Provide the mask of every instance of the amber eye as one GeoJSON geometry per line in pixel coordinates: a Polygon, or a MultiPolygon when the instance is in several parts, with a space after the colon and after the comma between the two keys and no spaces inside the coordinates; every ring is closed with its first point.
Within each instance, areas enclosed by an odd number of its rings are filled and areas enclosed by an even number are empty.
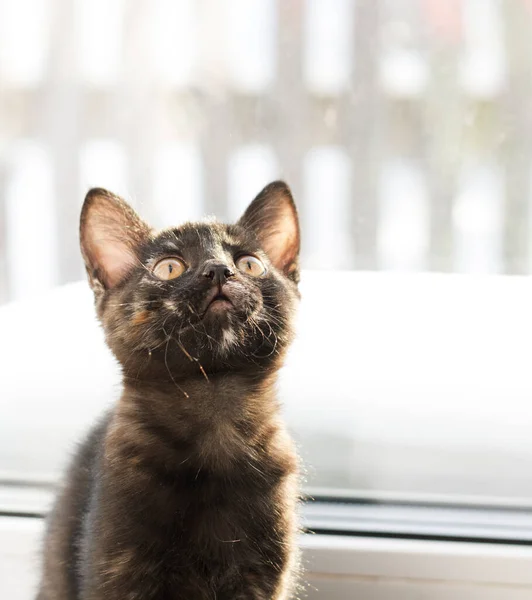
{"type": "Polygon", "coordinates": [[[180,260],[176,258],[167,258],[158,262],[155,266],[153,270],[153,274],[158,278],[162,280],[170,280],[175,279],[182,275],[186,269],[184,263],[180,260]]]}
{"type": "Polygon", "coordinates": [[[249,255],[246,255],[241,257],[236,261],[236,265],[239,270],[244,273],[254,277],[259,277],[265,274],[266,268],[260,260],[253,256],[249,255]]]}

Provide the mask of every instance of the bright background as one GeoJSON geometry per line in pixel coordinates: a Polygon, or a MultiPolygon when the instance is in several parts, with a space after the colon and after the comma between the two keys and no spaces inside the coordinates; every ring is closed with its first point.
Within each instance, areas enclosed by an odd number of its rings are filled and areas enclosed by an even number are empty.
{"type": "Polygon", "coordinates": [[[529,102],[532,85],[532,3],[528,0],[126,0],[0,0],[0,301],[27,298],[39,291],[83,277],[76,234],[81,201],[89,186],[103,186],[126,196],[155,225],[167,225],[209,214],[233,220],[266,182],[281,176],[291,184],[301,212],[306,268],[527,274],[532,268],[532,122],[529,102]],[[32,264],[32,277],[27,277],[23,265],[32,264]]]}
{"type": "Polygon", "coordinates": [[[109,398],[79,369],[100,354],[89,293],[64,304],[42,294],[64,283],[84,279],[78,244],[78,216],[88,187],[101,185],[125,196],[153,225],[166,226],[209,214],[235,220],[264,184],[283,176],[293,188],[303,227],[303,267],[316,271],[303,281],[302,328],[282,390],[291,427],[301,445],[311,487],[364,496],[459,499],[530,506],[532,497],[532,395],[529,372],[532,290],[525,275],[532,272],[532,2],[528,0],[0,0],[0,302],[25,301],[5,309],[0,338],[0,481],[55,483],[74,443],[109,398]]]}

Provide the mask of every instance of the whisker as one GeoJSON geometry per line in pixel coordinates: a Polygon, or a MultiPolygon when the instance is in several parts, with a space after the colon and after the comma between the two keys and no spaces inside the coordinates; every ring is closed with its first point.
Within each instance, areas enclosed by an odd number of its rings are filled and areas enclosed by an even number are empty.
{"type": "MultiPolygon", "coordinates": [[[[173,375],[170,370],[168,363],[168,353],[169,343],[172,338],[170,335],[167,339],[166,347],[165,349],[164,360],[167,371],[177,389],[179,389],[184,395],[187,399],[189,398],[189,394],[178,385],[173,375]]],[[[164,328],[163,326],[163,330],[164,332],[164,328]]],[[[175,330],[175,325],[174,328],[175,330]]]]}
{"type": "Polygon", "coordinates": [[[198,365],[200,370],[207,381],[210,382],[209,378],[204,368],[197,357],[195,357],[191,356],[189,352],[185,349],[180,340],[175,340],[178,345],[188,359],[192,362],[196,362],[198,365]]]}

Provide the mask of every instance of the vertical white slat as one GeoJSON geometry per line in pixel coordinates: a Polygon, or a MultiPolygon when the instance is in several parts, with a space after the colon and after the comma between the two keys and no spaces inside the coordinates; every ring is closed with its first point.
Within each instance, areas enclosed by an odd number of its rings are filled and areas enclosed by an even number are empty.
{"type": "Polygon", "coordinates": [[[472,273],[496,273],[501,271],[502,267],[503,205],[503,196],[504,192],[502,172],[496,164],[484,164],[467,167],[464,171],[459,193],[454,203],[453,212],[453,229],[455,270],[459,272],[472,273]]]}
{"type": "Polygon", "coordinates": [[[177,225],[189,220],[197,220],[203,216],[203,190],[204,170],[199,146],[193,143],[172,142],[161,147],[156,152],[154,168],[152,219],[153,226],[164,228],[177,225]]]}
{"type": "Polygon", "coordinates": [[[354,0],[306,0],[305,4],[304,43],[304,76],[307,86],[311,92],[320,95],[338,95],[349,86],[351,76],[353,55],[352,51],[354,30],[353,26],[354,0]]]}
{"type": "Polygon", "coordinates": [[[228,72],[231,84],[235,89],[244,93],[257,94],[269,88],[272,84],[276,75],[277,47],[277,2],[273,0],[226,0],[226,19],[225,26],[228,72]]]}
{"type": "Polygon", "coordinates": [[[227,44],[225,23],[228,19],[227,14],[227,3],[216,0],[203,0],[197,3],[198,17],[198,71],[197,76],[199,81],[210,86],[226,85],[228,76],[227,53],[227,44]]]}
{"type": "Polygon", "coordinates": [[[78,56],[81,79],[92,86],[110,86],[116,83],[120,69],[122,57],[124,14],[125,0],[75,0],[76,26],[78,33],[78,56]]]}
{"type": "Polygon", "coordinates": [[[151,48],[153,53],[154,69],[161,81],[167,85],[178,87],[184,87],[192,82],[196,74],[198,27],[198,4],[196,0],[152,0],[152,11],[151,48]]]}
{"type": "Polygon", "coordinates": [[[229,218],[236,221],[243,213],[249,204],[262,189],[266,185],[276,178],[279,172],[277,160],[272,148],[262,144],[250,144],[240,147],[230,156],[228,164],[228,186],[229,218]]]}
{"type": "Polygon", "coordinates": [[[384,92],[390,96],[398,98],[414,98],[422,95],[427,86],[429,77],[428,65],[424,57],[417,50],[411,49],[398,50],[383,53],[380,61],[379,70],[379,74],[381,86],[384,92]]]}
{"type": "Polygon", "coordinates": [[[125,149],[119,143],[109,139],[90,139],[83,144],[80,151],[80,182],[82,189],[80,193],[84,194],[92,187],[102,187],[116,194],[128,197],[127,169],[125,149]]]}
{"type": "Polygon", "coordinates": [[[334,146],[322,146],[311,149],[305,157],[303,168],[304,179],[303,228],[304,262],[306,267],[320,269],[353,268],[354,257],[350,227],[351,178],[349,157],[342,148],[334,146]]]}
{"type": "Polygon", "coordinates": [[[43,145],[33,140],[20,140],[13,145],[8,166],[6,197],[6,244],[8,284],[11,299],[15,300],[31,297],[41,293],[54,286],[58,281],[57,262],[58,254],[56,228],[56,210],[53,175],[50,156],[43,145]]]}
{"type": "Polygon", "coordinates": [[[389,96],[399,98],[416,98],[423,94],[428,84],[429,78],[429,70],[428,57],[419,41],[423,38],[419,31],[419,23],[416,18],[416,3],[409,2],[401,9],[399,5],[390,0],[386,7],[389,13],[387,21],[381,32],[380,45],[377,41],[374,51],[379,53],[379,79],[382,90],[389,96]]]}
{"type": "Polygon", "coordinates": [[[18,87],[31,87],[39,84],[44,78],[48,55],[50,19],[52,4],[51,0],[0,0],[0,78],[3,84],[11,84],[18,87]]]}
{"type": "Polygon", "coordinates": [[[464,42],[463,53],[460,68],[460,77],[463,88],[470,95],[482,98],[489,98],[497,95],[503,90],[506,74],[506,60],[504,48],[503,18],[500,0],[463,0],[463,30],[464,42]]]}
{"type": "Polygon", "coordinates": [[[429,201],[426,186],[421,168],[412,161],[396,159],[383,166],[380,174],[377,243],[377,252],[381,268],[387,270],[421,271],[426,269],[428,256],[430,237],[430,228],[429,201]]]}
{"type": "Polygon", "coordinates": [[[528,263],[528,272],[532,274],[532,164],[530,170],[529,180],[528,201],[528,263]]]}

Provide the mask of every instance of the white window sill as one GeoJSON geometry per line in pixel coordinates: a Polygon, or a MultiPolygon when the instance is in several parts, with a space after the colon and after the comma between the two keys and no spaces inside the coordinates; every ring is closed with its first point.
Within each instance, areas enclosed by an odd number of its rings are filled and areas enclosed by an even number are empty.
{"type": "MultiPolygon", "coordinates": [[[[301,538],[308,599],[335,600],[528,600],[532,597],[532,547],[495,544],[484,544],[457,542],[439,542],[423,540],[381,539],[362,537],[303,534],[301,538]]],[[[0,597],[12,600],[33,600],[38,577],[39,550],[43,527],[43,519],[16,517],[0,517],[0,597]]]]}
{"type": "Polygon", "coordinates": [[[529,600],[532,596],[532,547],[495,544],[484,544],[460,542],[441,542],[425,540],[379,539],[363,537],[316,535],[303,535],[301,541],[309,586],[309,598],[332,600],[349,599],[374,600],[529,600]]]}

